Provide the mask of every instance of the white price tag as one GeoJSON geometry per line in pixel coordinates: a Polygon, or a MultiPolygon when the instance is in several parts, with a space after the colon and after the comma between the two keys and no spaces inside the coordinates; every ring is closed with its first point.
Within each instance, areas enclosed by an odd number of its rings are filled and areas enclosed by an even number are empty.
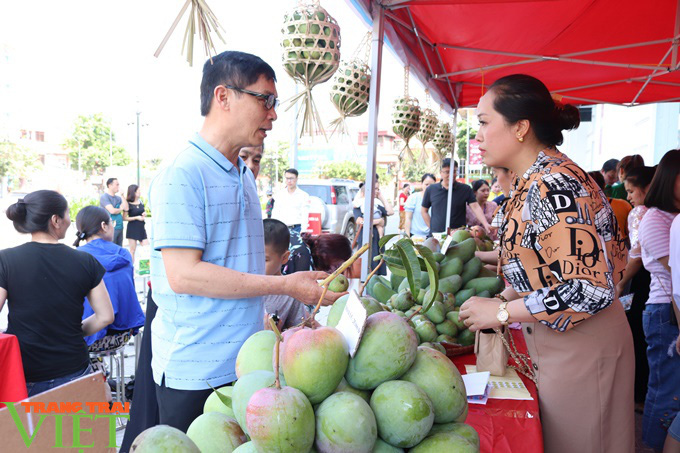
{"type": "Polygon", "coordinates": [[[365,326],[367,315],[366,310],[362,304],[356,291],[352,290],[350,294],[343,312],[336,328],[343,334],[347,343],[350,356],[353,357],[358,349],[365,326]]]}
{"type": "Polygon", "coordinates": [[[441,248],[441,252],[442,254],[446,254],[446,252],[451,244],[453,240],[452,236],[448,235],[450,236],[447,236],[445,241],[441,248]]]}

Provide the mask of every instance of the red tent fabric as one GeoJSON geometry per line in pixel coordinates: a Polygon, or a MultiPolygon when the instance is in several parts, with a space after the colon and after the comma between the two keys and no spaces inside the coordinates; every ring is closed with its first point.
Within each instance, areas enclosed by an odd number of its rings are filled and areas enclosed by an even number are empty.
{"type": "MultiPolygon", "coordinates": [[[[430,89],[436,102],[445,102],[453,108],[474,106],[485,89],[498,78],[513,73],[526,73],[541,79],[553,93],[561,95],[564,103],[581,104],[608,103],[631,105],[661,102],[680,101],[680,58],[678,44],[680,37],[680,0],[658,0],[651,2],[636,0],[541,0],[535,1],[501,0],[384,0],[387,39],[404,61],[430,89]]],[[[372,0],[349,0],[360,14],[369,22],[372,0]]]]}

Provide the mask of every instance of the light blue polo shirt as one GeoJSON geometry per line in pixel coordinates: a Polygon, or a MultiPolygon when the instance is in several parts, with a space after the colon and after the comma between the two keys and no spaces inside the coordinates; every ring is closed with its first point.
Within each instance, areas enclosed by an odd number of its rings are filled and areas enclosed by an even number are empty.
{"type": "Polygon", "coordinates": [[[237,168],[197,133],[183,152],[152,181],[149,199],[152,211],[152,250],[150,263],[153,298],[158,306],[158,311],[152,323],[152,368],[155,382],[160,385],[164,375],[166,387],[184,390],[202,390],[220,386],[235,380],[235,360],[240,347],[249,336],[262,329],[264,311],[262,298],[258,297],[245,299],[223,299],[177,294],[169,286],[160,250],[164,248],[191,248],[203,250],[202,261],[250,274],[264,274],[265,265],[262,215],[253,174],[239,157],[237,168]]]}
{"type": "Polygon", "coordinates": [[[424,191],[419,191],[410,195],[405,205],[405,211],[413,213],[411,224],[411,235],[423,236],[426,237],[430,235],[430,230],[422,216],[422,203],[424,191]]]}

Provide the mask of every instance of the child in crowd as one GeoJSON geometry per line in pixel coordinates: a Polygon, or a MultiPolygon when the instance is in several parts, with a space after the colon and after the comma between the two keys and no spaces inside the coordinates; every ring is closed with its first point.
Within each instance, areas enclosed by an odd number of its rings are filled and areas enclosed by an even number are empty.
{"type": "MultiPolygon", "coordinates": [[[[264,219],[265,261],[265,275],[281,275],[281,267],[287,263],[289,256],[290,231],[283,222],[273,219],[264,219]]],[[[280,331],[287,329],[301,323],[302,319],[310,315],[304,304],[287,295],[270,295],[264,296],[265,312],[265,323],[269,315],[273,315],[280,331]]]]}

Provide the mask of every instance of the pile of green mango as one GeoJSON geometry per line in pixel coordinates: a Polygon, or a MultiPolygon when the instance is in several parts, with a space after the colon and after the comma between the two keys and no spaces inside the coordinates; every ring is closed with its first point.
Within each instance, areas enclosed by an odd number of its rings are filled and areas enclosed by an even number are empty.
{"type": "MultiPolygon", "coordinates": [[[[445,353],[442,343],[457,344],[465,346],[474,344],[475,333],[468,330],[458,316],[460,306],[472,296],[491,297],[504,289],[504,282],[496,273],[485,268],[481,260],[475,256],[475,251],[479,249],[478,243],[468,230],[458,230],[452,234],[453,241],[444,254],[437,252],[433,254],[438,266],[438,290],[434,301],[429,309],[412,317],[410,323],[416,332],[420,343],[437,349],[445,353]]],[[[368,295],[397,315],[408,318],[428,299],[431,282],[427,272],[422,270],[417,279],[419,283],[418,294],[413,293],[406,278],[393,273],[388,278],[380,276],[373,277],[366,286],[368,295]]]]}

